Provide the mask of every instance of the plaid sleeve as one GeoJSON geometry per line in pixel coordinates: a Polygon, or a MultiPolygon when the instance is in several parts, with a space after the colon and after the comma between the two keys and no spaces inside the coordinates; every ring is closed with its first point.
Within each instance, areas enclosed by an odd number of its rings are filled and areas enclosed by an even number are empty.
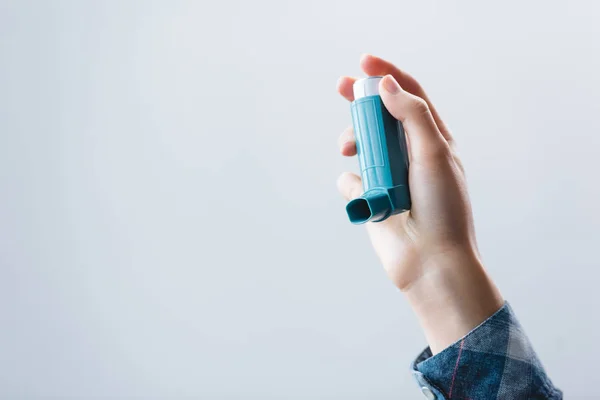
{"type": "Polygon", "coordinates": [[[423,351],[411,365],[413,374],[426,398],[431,400],[450,399],[470,400],[489,399],[562,399],[562,392],[554,386],[546,374],[527,337],[507,302],[503,307],[464,337],[433,357],[429,348],[423,351]]]}

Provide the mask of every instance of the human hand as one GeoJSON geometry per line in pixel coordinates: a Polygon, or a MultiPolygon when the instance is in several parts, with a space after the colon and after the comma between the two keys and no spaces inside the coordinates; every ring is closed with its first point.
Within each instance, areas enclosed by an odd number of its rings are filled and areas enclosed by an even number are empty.
{"type": "MultiPolygon", "coordinates": [[[[456,153],[454,141],[450,132],[416,80],[390,63],[374,56],[366,55],[361,58],[361,69],[369,76],[385,75],[380,84],[380,95],[385,106],[394,117],[402,122],[407,136],[410,163],[409,170],[409,182],[412,204],[411,210],[376,223],[368,222],[366,227],[373,246],[387,273],[395,285],[407,295],[421,320],[437,317],[420,311],[440,306],[439,302],[450,304],[455,308],[446,311],[455,313],[468,311],[468,315],[458,315],[460,321],[454,321],[458,333],[429,341],[433,348],[450,344],[456,335],[473,327],[502,306],[502,299],[484,271],[477,248],[470,202],[468,195],[463,167],[456,153]],[[475,308],[464,309],[465,298],[478,304],[475,308]],[[440,299],[431,299],[432,291],[441,295],[440,299]]],[[[347,201],[362,195],[362,185],[360,177],[351,173],[343,173],[338,180],[338,188],[347,201]]],[[[339,138],[340,152],[345,156],[356,155],[356,144],[351,126],[339,138]]],[[[353,101],[352,86],[356,78],[341,77],[338,83],[338,92],[349,101],[353,101]]]]}

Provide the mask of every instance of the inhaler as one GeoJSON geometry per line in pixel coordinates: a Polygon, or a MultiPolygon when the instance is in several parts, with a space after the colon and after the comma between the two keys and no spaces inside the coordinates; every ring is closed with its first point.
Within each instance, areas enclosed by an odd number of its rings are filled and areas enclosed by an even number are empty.
{"type": "Polygon", "coordinates": [[[346,207],[347,214],[352,224],[361,224],[369,221],[380,222],[391,216],[410,209],[411,203],[408,181],[409,160],[405,133],[401,122],[395,119],[385,107],[379,94],[379,83],[383,77],[369,77],[355,81],[353,86],[354,100],[351,104],[351,110],[358,157],[364,192],[360,197],[349,202],[346,207]]]}

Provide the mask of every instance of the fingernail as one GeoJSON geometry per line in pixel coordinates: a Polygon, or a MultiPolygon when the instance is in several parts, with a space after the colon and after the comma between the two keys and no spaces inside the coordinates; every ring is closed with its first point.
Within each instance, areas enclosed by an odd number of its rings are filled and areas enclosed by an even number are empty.
{"type": "Polygon", "coordinates": [[[395,94],[399,93],[401,88],[394,78],[390,75],[386,75],[383,79],[382,81],[383,87],[385,90],[391,94],[395,94]]]}

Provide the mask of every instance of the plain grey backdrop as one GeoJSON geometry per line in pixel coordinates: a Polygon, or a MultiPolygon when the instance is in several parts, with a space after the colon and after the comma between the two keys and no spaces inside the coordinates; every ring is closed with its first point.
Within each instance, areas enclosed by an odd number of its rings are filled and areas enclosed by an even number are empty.
{"type": "Polygon", "coordinates": [[[600,317],[598,287],[600,134],[597,126],[600,109],[600,4],[596,1],[228,1],[0,1],[0,399],[184,399],[416,399],[421,397],[407,366],[426,344],[411,309],[386,277],[371,249],[363,227],[350,226],[334,182],[343,170],[357,170],[356,160],[339,157],[336,139],[350,121],[349,106],[335,91],[337,76],[359,74],[358,56],[366,51],[389,59],[419,78],[455,135],[467,171],[480,245],[487,267],[518,314],[551,377],[572,399],[600,397],[597,386],[600,317]]]}

